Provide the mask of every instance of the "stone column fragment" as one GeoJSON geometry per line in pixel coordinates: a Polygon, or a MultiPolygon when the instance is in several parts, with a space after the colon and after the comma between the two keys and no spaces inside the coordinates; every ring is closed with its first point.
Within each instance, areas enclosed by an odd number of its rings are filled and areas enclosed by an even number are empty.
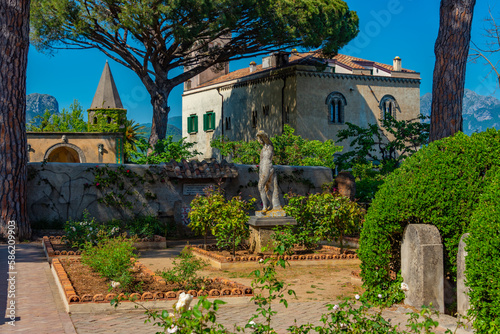
{"type": "Polygon", "coordinates": [[[443,248],[440,235],[438,230],[434,225],[426,224],[410,224],[405,229],[401,249],[401,270],[404,281],[408,286],[408,291],[405,291],[405,304],[416,307],[429,306],[432,302],[432,307],[440,312],[444,312],[444,301],[443,248]]]}

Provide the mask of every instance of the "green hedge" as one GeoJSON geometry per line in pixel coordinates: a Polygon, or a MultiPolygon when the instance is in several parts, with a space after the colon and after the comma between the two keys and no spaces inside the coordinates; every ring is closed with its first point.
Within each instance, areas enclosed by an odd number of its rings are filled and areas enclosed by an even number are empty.
{"type": "Polygon", "coordinates": [[[479,200],[479,204],[472,217],[469,229],[470,234],[466,241],[466,249],[468,253],[466,260],[466,281],[470,289],[469,293],[471,306],[470,312],[474,317],[474,327],[478,333],[500,333],[500,169],[496,169],[491,183],[479,200]]]}
{"type": "Polygon", "coordinates": [[[456,257],[459,240],[462,234],[466,232],[473,212],[484,189],[490,182],[486,172],[494,166],[500,166],[500,132],[490,128],[485,132],[467,136],[462,133],[431,143],[406,160],[401,167],[387,177],[385,182],[377,193],[367,214],[361,234],[359,255],[362,262],[361,273],[368,296],[372,298],[382,291],[394,287],[389,274],[390,269],[397,273],[400,269],[400,244],[405,226],[409,223],[432,223],[438,228],[443,239],[445,262],[445,273],[449,272],[452,278],[456,280],[456,257]]]}

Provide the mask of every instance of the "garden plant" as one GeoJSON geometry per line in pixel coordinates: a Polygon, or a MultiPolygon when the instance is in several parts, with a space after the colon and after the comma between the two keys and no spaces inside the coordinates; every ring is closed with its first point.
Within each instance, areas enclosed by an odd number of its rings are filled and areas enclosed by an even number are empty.
{"type": "Polygon", "coordinates": [[[491,169],[500,165],[500,131],[490,129],[485,132],[474,134],[470,137],[462,133],[458,133],[451,137],[436,141],[423,148],[404,161],[400,167],[388,175],[385,182],[377,193],[367,213],[361,234],[359,256],[361,260],[361,274],[366,291],[365,296],[373,301],[377,301],[376,295],[389,291],[398,292],[393,301],[401,300],[404,296],[399,290],[400,278],[393,280],[390,273],[397,274],[400,270],[400,244],[405,226],[411,223],[432,224],[437,227],[443,239],[445,271],[450,277],[452,283],[456,278],[456,259],[459,240],[463,233],[469,231],[472,215],[478,207],[480,197],[492,180],[491,169]]]}
{"type": "Polygon", "coordinates": [[[284,208],[285,212],[296,219],[297,225],[293,227],[286,227],[279,232],[275,234],[275,241],[279,244],[285,242],[292,244],[297,244],[307,249],[311,250],[316,248],[320,241],[324,240],[329,241],[338,241],[343,249],[343,237],[346,235],[358,234],[364,217],[364,210],[355,202],[337,192],[324,192],[316,194],[310,194],[306,196],[290,194],[284,195],[288,199],[288,203],[284,208]]]}
{"type": "Polygon", "coordinates": [[[181,284],[183,289],[187,291],[190,290],[202,290],[204,278],[199,276],[198,272],[208,265],[202,260],[193,255],[189,249],[184,249],[178,257],[174,260],[172,269],[166,270],[162,272],[158,272],[165,280],[167,282],[181,284]]]}
{"type": "Polygon", "coordinates": [[[131,271],[134,264],[134,254],[133,239],[128,239],[124,236],[119,236],[114,238],[103,237],[99,239],[99,243],[95,245],[89,242],[85,244],[82,253],[81,261],[97,272],[102,276],[112,281],[120,283],[120,287],[126,291],[132,289],[134,281],[131,271]]]}
{"type": "Polygon", "coordinates": [[[197,195],[191,203],[191,210],[189,213],[190,222],[188,227],[198,234],[203,234],[205,238],[205,247],[207,236],[209,231],[216,237],[217,245],[220,249],[227,249],[231,251],[233,256],[235,256],[237,247],[248,237],[249,233],[248,227],[246,223],[249,219],[247,212],[252,206],[255,201],[255,197],[245,202],[239,195],[227,200],[226,200],[220,188],[207,188],[204,195],[197,195]]]}

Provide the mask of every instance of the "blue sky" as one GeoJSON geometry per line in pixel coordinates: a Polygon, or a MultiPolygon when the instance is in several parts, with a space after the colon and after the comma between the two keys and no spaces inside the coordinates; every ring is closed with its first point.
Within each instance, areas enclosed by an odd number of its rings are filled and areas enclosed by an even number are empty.
{"type": "MultiPolygon", "coordinates": [[[[439,0],[345,0],[351,9],[357,11],[360,21],[360,35],[340,51],[341,53],[392,65],[392,60],[396,55],[402,58],[403,67],[421,72],[421,95],[431,91],[434,62],[434,45],[439,25],[439,0]]],[[[68,107],[76,98],[86,110],[90,105],[106,60],[108,60],[124,106],[128,111],[128,117],[142,123],[151,122],[152,112],[149,95],[135,73],[108,58],[97,50],[60,50],[52,56],[39,53],[30,47],[27,76],[27,93],[38,93],[54,95],[58,101],[60,109],[68,107]]],[[[466,87],[483,95],[492,95],[500,99],[498,82],[493,74],[485,78],[490,72],[490,68],[482,62],[467,64],[466,87]]],[[[495,0],[477,0],[473,21],[472,40],[479,45],[486,43],[483,36],[486,25],[484,20],[488,15],[490,5],[496,18],[500,18],[500,6],[495,6],[495,0]]],[[[170,94],[169,101],[171,108],[170,117],[181,115],[181,101],[182,87],[178,87],[170,94]]],[[[251,58],[229,64],[231,71],[247,66],[251,58]]]]}

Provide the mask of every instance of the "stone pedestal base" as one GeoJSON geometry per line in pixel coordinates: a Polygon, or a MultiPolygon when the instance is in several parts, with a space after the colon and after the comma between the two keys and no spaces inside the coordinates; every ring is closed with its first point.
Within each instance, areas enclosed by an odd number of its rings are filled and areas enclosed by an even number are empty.
{"type": "Polygon", "coordinates": [[[249,239],[250,252],[255,253],[261,252],[262,247],[266,247],[266,250],[272,250],[272,246],[271,237],[274,232],[273,230],[276,226],[291,225],[296,225],[297,223],[295,219],[285,215],[279,216],[271,211],[265,212],[267,213],[256,212],[256,216],[251,216],[248,223],[250,226],[250,241],[249,239]]]}

